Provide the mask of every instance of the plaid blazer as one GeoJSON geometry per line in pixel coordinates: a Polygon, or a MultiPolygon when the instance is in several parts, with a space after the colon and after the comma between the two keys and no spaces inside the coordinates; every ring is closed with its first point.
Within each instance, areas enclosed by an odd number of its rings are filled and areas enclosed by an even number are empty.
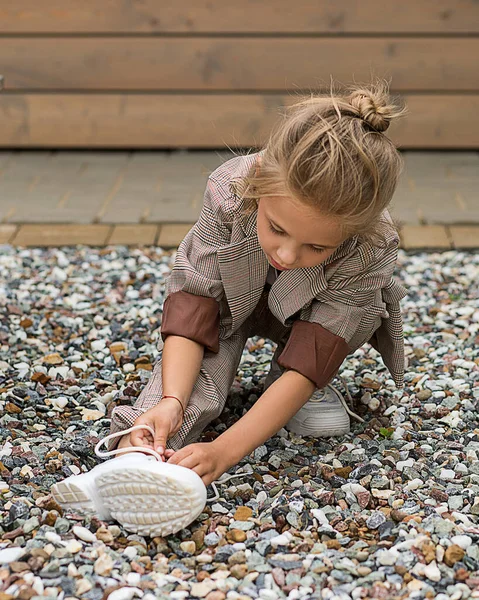
{"type": "MultiPolygon", "coordinates": [[[[357,236],[348,239],[322,264],[312,267],[283,271],[269,290],[268,302],[270,310],[281,323],[293,329],[278,363],[284,367],[297,369],[322,387],[333,377],[347,354],[369,341],[379,351],[396,384],[403,385],[404,363],[403,327],[399,302],[406,294],[405,289],[393,279],[393,272],[396,264],[399,239],[397,233],[389,228],[384,232],[385,242],[379,246],[363,241],[357,236]]],[[[256,226],[256,212],[246,217],[242,213],[241,201],[230,188],[232,178],[244,176],[257,159],[258,153],[231,158],[209,176],[200,217],[179,246],[171,274],[167,281],[161,329],[162,340],[171,334],[181,335],[204,344],[207,350],[218,353],[218,339],[227,338],[243,324],[257,305],[265,286],[269,264],[258,240],[256,226]]]]}

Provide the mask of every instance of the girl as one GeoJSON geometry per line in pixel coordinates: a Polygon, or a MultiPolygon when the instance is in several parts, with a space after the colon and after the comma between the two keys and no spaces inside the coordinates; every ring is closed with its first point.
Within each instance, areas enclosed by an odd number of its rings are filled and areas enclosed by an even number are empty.
{"type": "Polygon", "coordinates": [[[404,366],[403,336],[399,302],[406,292],[393,278],[399,238],[387,211],[402,167],[402,158],[385,133],[391,121],[406,112],[389,101],[387,83],[380,81],[368,87],[355,87],[343,95],[313,96],[292,106],[260,152],[230,159],[209,176],[200,218],[180,244],[167,286],[161,328],[160,356],[148,383],[134,406],[117,406],[113,412],[109,450],[122,456],[54,486],[55,497],[66,506],[77,504],[106,518],[113,516],[132,531],[161,534],[177,530],[195,518],[202,509],[206,497],[203,484],[208,485],[284,426],[302,435],[335,436],[349,432],[348,409],[340,393],[329,384],[347,355],[369,341],[380,352],[397,385],[402,385],[404,366]],[[211,443],[195,443],[203,429],[223,411],[247,339],[257,334],[278,343],[264,391],[250,411],[211,443]]]}

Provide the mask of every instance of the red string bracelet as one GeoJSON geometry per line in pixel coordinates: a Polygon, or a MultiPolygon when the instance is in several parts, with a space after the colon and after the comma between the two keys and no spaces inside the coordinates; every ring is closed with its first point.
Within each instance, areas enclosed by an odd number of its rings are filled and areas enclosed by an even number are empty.
{"type": "Polygon", "coordinates": [[[173,398],[178,401],[182,409],[183,418],[184,418],[185,410],[185,409],[182,403],[177,397],[169,395],[165,395],[164,397],[163,395],[161,399],[166,398],[173,398]]]}

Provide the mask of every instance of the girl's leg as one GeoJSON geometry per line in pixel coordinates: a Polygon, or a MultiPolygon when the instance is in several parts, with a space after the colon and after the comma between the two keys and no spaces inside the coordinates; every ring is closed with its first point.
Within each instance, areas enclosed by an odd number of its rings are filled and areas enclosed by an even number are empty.
{"type": "MultiPolygon", "coordinates": [[[[196,440],[207,425],[221,414],[236,373],[247,338],[247,329],[244,325],[228,339],[220,340],[219,350],[217,354],[205,351],[199,374],[188,403],[183,424],[179,431],[168,441],[167,447],[176,450],[196,440]]],[[[112,413],[111,433],[124,430],[132,426],[137,418],[147,410],[157,405],[161,399],[162,393],[162,354],[160,354],[152,373],[150,379],[133,406],[122,405],[115,408],[112,413]]],[[[108,449],[113,448],[117,438],[108,449]]]]}

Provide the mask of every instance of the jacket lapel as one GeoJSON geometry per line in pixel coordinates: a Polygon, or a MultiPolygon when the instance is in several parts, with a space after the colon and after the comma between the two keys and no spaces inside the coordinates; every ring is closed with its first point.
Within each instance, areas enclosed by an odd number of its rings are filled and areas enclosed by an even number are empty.
{"type": "MultiPolygon", "coordinates": [[[[257,213],[255,212],[242,221],[240,227],[235,231],[234,242],[218,250],[217,254],[222,280],[232,319],[232,331],[236,330],[253,311],[260,299],[266,281],[269,264],[258,240],[256,224],[257,213]]],[[[289,324],[288,321],[329,286],[325,275],[325,266],[330,265],[354,249],[356,239],[345,241],[323,264],[314,267],[284,271],[275,281],[269,293],[268,303],[271,311],[283,324],[289,324]]]]}
{"type": "Polygon", "coordinates": [[[256,232],[256,213],[252,213],[241,228],[245,237],[217,250],[219,268],[232,319],[232,331],[236,330],[253,311],[261,296],[268,272],[269,264],[259,242],[256,232]]]}

